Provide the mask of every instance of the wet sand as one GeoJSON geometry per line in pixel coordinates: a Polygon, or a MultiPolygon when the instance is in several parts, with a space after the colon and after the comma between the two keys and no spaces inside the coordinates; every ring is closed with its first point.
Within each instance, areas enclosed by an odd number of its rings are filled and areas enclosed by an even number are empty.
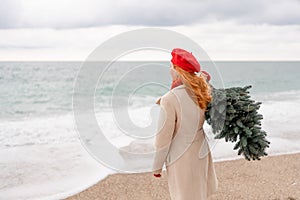
{"type": "MultiPolygon", "coordinates": [[[[231,200],[235,199],[244,200],[300,200],[300,153],[264,157],[259,161],[248,161],[244,159],[233,160],[229,161],[215,162],[215,167],[219,182],[219,187],[217,192],[210,198],[213,200],[231,200]]],[[[169,194],[165,171],[163,171],[161,178],[156,178],[150,173],[128,174],[116,174],[110,175],[93,186],[77,194],[65,199],[68,200],[101,200],[105,199],[136,200],[166,200],[170,199],[169,194]]]]}

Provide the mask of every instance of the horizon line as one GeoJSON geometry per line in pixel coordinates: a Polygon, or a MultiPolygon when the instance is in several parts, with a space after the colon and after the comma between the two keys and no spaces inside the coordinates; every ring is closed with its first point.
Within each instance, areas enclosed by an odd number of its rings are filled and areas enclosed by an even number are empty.
{"type": "MultiPolygon", "coordinates": [[[[0,62],[108,62],[104,60],[100,61],[95,61],[77,60],[0,60],[0,62]]],[[[209,60],[211,61],[203,60],[202,62],[240,62],[300,62],[300,58],[299,60],[209,60]]],[[[119,60],[121,61],[116,61],[119,62],[171,62],[167,60],[119,60]]]]}

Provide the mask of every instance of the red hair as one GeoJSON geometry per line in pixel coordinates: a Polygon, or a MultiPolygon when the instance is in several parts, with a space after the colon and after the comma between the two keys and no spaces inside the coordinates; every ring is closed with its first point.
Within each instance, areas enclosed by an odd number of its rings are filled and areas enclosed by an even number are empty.
{"type": "Polygon", "coordinates": [[[212,101],[211,90],[210,86],[206,80],[206,78],[201,75],[200,77],[198,76],[192,72],[188,72],[178,66],[174,65],[174,68],[178,73],[181,77],[181,79],[184,85],[187,86],[188,92],[189,94],[192,98],[195,103],[202,109],[207,109],[208,104],[212,101]]]}

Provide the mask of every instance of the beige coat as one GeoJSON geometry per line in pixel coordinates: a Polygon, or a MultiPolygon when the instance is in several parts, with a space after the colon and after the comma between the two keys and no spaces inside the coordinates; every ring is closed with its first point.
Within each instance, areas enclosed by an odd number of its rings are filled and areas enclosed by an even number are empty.
{"type": "Polygon", "coordinates": [[[156,154],[154,160],[153,169],[154,173],[161,173],[164,163],[166,166],[166,171],[170,195],[172,200],[205,200],[209,199],[211,195],[217,191],[218,187],[218,180],[216,175],[211,153],[208,143],[208,139],[204,131],[203,126],[205,119],[204,110],[199,108],[190,97],[185,88],[185,85],[181,85],[174,88],[158,99],[156,103],[160,105],[162,109],[160,112],[158,123],[158,133],[155,139],[156,154]]]}

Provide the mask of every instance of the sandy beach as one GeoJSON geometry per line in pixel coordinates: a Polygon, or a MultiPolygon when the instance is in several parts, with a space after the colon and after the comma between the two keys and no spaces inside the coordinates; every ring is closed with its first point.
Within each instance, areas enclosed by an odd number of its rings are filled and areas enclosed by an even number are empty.
{"type": "MultiPolygon", "coordinates": [[[[256,199],[263,200],[300,200],[300,153],[264,157],[259,161],[249,161],[242,159],[228,161],[216,162],[215,165],[219,183],[219,187],[218,192],[211,197],[212,200],[236,199],[243,200],[252,200],[256,199]]],[[[134,199],[154,200],[170,199],[168,189],[165,170],[161,179],[156,178],[150,173],[128,174],[116,174],[110,175],[93,186],[77,194],[65,199],[68,200],[84,200],[109,199],[136,200],[134,199]]]]}

